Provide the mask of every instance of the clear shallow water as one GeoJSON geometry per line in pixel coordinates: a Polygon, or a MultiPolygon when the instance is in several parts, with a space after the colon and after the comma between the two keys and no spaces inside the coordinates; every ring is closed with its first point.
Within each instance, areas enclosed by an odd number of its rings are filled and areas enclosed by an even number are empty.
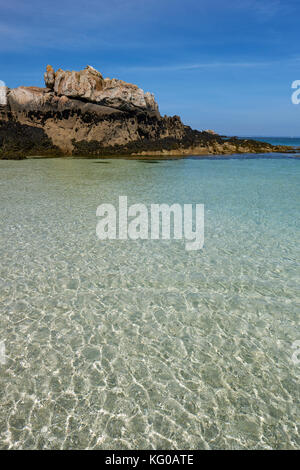
{"type": "Polygon", "coordinates": [[[41,448],[164,449],[188,449],[299,448],[299,366],[291,362],[293,342],[300,339],[299,322],[299,160],[278,156],[274,159],[174,160],[154,163],[120,160],[107,161],[54,159],[0,162],[1,233],[0,338],[6,345],[7,363],[0,366],[0,447],[19,449],[41,448]],[[127,195],[130,203],[205,203],[205,248],[198,252],[185,252],[183,241],[99,241],[95,234],[97,206],[104,202],[117,203],[119,195],[127,195]]]}

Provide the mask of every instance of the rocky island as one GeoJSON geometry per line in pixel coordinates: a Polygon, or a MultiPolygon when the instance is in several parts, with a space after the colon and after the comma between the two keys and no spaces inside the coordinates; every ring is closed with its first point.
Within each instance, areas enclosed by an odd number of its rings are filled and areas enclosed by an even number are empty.
{"type": "Polygon", "coordinates": [[[178,116],[169,117],[160,115],[158,106],[152,94],[144,91],[137,86],[118,79],[103,78],[102,74],[90,66],[78,72],[59,69],[55,72],[49,64],[44,75],[45,88],[20,86],[14,89],[4,88],[2,92],[6,98],[0,102],[0,158],[23,158],[36,155],[53,156],[69,155],[90,157],[130,155],[225,155],[240,153],[293,152],[292,147],[277,146],[253,140],[223,137],[210,130],[204,131],[194,130],[183,124],[178,116]]]}

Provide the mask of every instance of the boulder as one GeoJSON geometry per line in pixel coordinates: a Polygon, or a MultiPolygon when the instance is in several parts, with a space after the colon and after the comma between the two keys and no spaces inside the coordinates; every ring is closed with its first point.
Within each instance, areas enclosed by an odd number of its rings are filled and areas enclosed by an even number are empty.
{"type": "Polygon", "coordinates": [[[140,110],[159,115],[158,107],[153,94],[144,91],[137,86],[117,79],[104,78],[100,72],[88,65],[84,70],[78,71],[65,71],[60,69],[55,72],[52,67],[48,65],[47,70],[44,76],[46,87],[52,89],[57,96],[65,96],[71,98],[80,99],[101,105],[128,111],[141,109],[140,110]]]}
{"type": "Polygon", "coordinates": [[[208,129],[203,131],[205,132],[212,135],[217,135],[217,134],[214,130],[208,129]]]}

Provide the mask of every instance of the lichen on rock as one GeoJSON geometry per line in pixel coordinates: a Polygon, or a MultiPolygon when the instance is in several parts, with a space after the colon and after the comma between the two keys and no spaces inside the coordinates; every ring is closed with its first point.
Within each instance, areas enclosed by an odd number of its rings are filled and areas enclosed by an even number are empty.
{"type": "Polygon", "coordinates": [[[46,73],[44,75],[44,79],[46,87],[52,89],[54,88],[55,80],[55,73],[53,68],[51,65],[47,65],[46,69],[46,73]]]}

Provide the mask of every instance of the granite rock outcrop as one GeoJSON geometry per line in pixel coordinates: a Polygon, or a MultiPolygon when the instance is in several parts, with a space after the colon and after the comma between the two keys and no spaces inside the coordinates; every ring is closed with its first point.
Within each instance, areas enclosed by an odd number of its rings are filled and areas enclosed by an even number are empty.
{"type": "Polygon", "coordinates": [[[144,91],[137,86],[118,79],[103,78],[102,74],[89,65],[82,71],[64,71],[60,69],[56,71],[48,65],[44,77],[46,88],[21,86],[14,89],[5,88],[5,101],[0,104],[0,158],[18,157],[34,155],[51,155],[109,156],[116,155],[224,155],[240,153],[290,152],[291,148],[271,145],[266,143],[233,138],[225,138],[209,130],[200,132],[183,124],[178,116],[169,117],[160,115],[158,107],[153,95],[144,91]]]}

